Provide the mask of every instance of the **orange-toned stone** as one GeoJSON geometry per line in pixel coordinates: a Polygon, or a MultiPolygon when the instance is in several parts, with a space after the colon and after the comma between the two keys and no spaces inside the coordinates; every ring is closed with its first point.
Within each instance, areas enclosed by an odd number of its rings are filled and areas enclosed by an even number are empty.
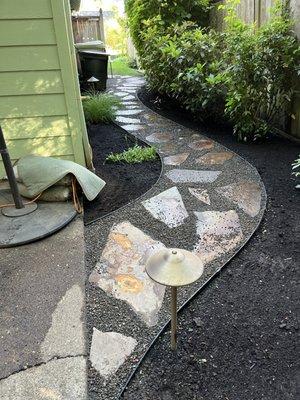
{"type": "Polygon", "coordinates": [[[131,248],[132,247],[132,243],[131,242],[126,235],[118,233],[113,233],[112,236],[115,241],[126,250],[131,248]]]}
{"type": "Polygon", "coordinates": [[[167,165],[180,165],[188,158],[189,154],[190,153],[182,153],[178,154],[170,156],[164,158],[164,163],[167,165]]]}
{"type": "Polygon", "coordinates": [[[196,163],[198,163],[204,165],[220,165],[229,160],[233,157],[233,153],[227,152],[212,152],[207,154],[206,154],[196,159],[196,163]]]}
{"type": "Polygon", "coordinates": [[[138,293],[142,291],[144,286],[141,280],[132,275],[126,274],[119,274],[115,276],[115,279],[118,284],[121,288],[122,291],[127,292],[134,293],[138,293]]]}

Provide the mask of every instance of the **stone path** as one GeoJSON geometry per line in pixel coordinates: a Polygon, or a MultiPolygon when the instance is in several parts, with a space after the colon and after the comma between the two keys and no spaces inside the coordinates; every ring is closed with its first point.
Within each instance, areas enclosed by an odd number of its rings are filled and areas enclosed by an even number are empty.
{"type": "Polygon", "coordinates": [[[260,222],[265,208],[266,196],[264,186],[255,168],[243,159],[212,140],[162,117],[145,107],[133,93],[143,84],[143,78],[118,78],[111,89],[123,102],[125,108],[118,112],[118,124],[135,136],[156,147],[162,159],[162,175],[152,189],[140,198],[98,221],[86,227],[86,261],[89,274],[89,282],[87,286],[87,314],[89,349],[89,399],[118,399],[120,390],[160,329],[169,319],[169,290],[151,281],[145,273],[145,261],[155,249],[166,247],[177,247],[194,251],[205,264],[204,274],[198,282],[179,291],[180,306],[195,293],[211,277],[248,241],[260,222]]]}

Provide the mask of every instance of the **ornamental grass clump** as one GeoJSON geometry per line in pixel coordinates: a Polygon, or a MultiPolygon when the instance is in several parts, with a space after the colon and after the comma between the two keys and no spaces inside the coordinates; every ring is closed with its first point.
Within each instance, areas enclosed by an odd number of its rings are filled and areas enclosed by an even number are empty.
{"type": "Polygon", "coordinates": [[[114,121],[116,117],[116,111],[120,108],[122,103],[118,97],[107,93],[100,93],[90,92],[86,93],[86,97],[83,101],[83,107],[85,118],[87,122],[92,124],[103,123],[109,123],[114,121]]]}

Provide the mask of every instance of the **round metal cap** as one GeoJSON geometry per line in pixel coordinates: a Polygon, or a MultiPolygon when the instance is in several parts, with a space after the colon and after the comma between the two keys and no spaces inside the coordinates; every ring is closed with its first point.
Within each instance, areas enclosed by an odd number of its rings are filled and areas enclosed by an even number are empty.
{"type": "Polygon", "coordinates": [[[175,249],[161,249],[150,256],[146,263],[146,271],[150,278],[160,284],[168,286],[184,286],[192,283],[199,279],[203,272],[203,265],[198,256],[186,250],[174,248],[175,249]]]}

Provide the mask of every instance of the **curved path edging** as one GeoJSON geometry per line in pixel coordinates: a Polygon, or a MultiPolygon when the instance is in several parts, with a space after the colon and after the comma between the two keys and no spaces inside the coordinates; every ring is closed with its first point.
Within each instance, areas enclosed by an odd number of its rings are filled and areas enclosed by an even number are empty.
{"type": "Polygon", "coordinates": [[[149,280],[144,270],[145,260],[153,248],[168,247],[180,247],[196,251],[205,263],[205,272],[198,282],[179,291],[179,304],[181,308],[195,296],[249,240],[260,223],[265,209],[266,201],[265,188],[256,169],[239,156],[204,136],[160,116],[142,104],[136,97],[136,90],[145,82],[140,78],[118,78],[111,90],[122,99],[125,108],[119,112],[118,121],[121,127],[150,144],[156,145],[164,163],[161,177],[151,189],[141,197],[102,219],[86,227],[86,260],[89,276],[87,287],[87,307],[88,337],[91,344],[89,376],[89,399],[116,399],[121,394],[155,338],[169,323],[169,293],[149,280]]]}

